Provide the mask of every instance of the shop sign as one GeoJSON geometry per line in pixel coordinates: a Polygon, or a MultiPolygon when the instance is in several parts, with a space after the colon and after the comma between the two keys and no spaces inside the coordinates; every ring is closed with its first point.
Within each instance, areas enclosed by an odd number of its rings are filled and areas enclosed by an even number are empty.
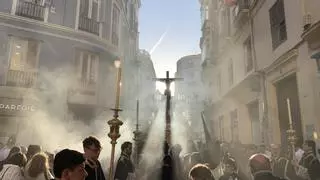
{"type": "Polygon", "coordinates": [[[35,110],[35,106],[33,105],[16,104],[6,104],[0,103],[0,110],[9,111],[15,111],[30,112],[34,112],[35,110]]]}

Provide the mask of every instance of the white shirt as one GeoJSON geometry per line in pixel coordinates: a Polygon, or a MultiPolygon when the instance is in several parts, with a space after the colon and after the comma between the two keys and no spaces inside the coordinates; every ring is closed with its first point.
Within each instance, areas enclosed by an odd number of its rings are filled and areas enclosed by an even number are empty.
{"type": "Polygon", "coordinates": [[[3,167],[2,171],[0,173],[0,179],[3,180],[23,180],[24,178],[22,173],[22,169],[19,166],[10,164],[5,164],[3,167]]]}
{"type": "Polygon", "coordinates": [[[298,163],[299,162],[300,162],[301,159],[304,153],[304,152],[300,147],[295,153],[295,157],[298,163]]]}
{"type": "Polygon", "coordinates": [[[8,156],[10,151],[10,148],[9,148],[6,146],[1,149],[0,150],[0,161],[1,161],[5,160],[8,156]]]}

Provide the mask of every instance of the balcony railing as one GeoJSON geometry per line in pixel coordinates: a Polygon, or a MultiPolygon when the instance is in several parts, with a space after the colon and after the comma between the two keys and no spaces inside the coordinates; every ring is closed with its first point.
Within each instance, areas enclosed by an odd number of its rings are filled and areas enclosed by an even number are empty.
{"type": "Polygon", "coordinates": [[[44,19],[44,17],[45,7],[39,4],[33,3],[34,2],[29,2],[19,1],[17,5],[16,14],[16,15],[24,17],[28,17],[29,18],[38,20],[43,21],[44,19]]]}
{"type": "Polygon", "coordinates": [[[78,79],[78,80],[74,82],[73,86],[70,87],[69,91],[69,95],[75,94],[74,93],[75,91],[80,94],[85,95],[94,96],[96,93],[96,82],[91,80],[83,79],[78,79]]]}
{"type": "Polygon", "coordinates": [[[4,86],[10,86],[17,87],[30,88],[34,86],[36,82],[37,76],[37,72],[31,71],[26,71],[12,70],[8,70],[4,79],[2,79],[1,85],[4,86]]]}
{"type": "Polygon", "coordinates": [[[97,35],[99,35],[100,23],[93,19],[89,18],[85,16],[80,16],[79,19],[79,29],[83,31],[84,31],[97,35]]]}
{"type": "Polygon", "coordinates": [[[244,13],[247,13],[249,10],[249,4],[250,6],[249,0],[238,0],[237,2],[237,6],[234,8],[232,12],[234,17],[234,22],[236,25],[236,26],[242,23],[244,13]]]}

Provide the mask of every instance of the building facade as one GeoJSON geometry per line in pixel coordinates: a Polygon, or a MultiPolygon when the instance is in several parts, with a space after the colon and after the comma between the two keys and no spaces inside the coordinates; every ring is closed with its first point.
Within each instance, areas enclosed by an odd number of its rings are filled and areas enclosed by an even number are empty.
{"type": "Polygon", "coordinates": [[[201,114],[203,110],[203,90],[201,78],[201,55],[200,54],[196,55],[191,55],[183,57],[177,61],[177,71],[175,75],[177,78],[181,78],[183,79],[175,82],[174,103],[175,112],[177,113],[176,117],[179,117],[178,120],[183,122],[181,123],[187,126],[184,128],[191,132],[189,134],[195,139],[201,139],[203,136],[203,128],[201,118],[201,114]]]}
{"type": "Polygon", "coordinates": [[[0,69],[0,105],[1,109],[0,122],[0,127],[1,136],[18,135],[21,128],[27,125],[33,126],[39,117],[66,123],[72,119],[80,121],[85,124],[89,124],[108,107],[114,107],[116,69],[113,61],[121,59],[125,70],[126,63],[136,56],[138,45],[138,21],[137,17],[140,1],[102,0],[76,0],[72,1],[66,0],[5,0],[0,2],[0,60],[1,64],[0,69]]]}
{"type": "Polygon", "coordinates": [[[210,38],[209,45],[211,52],[208,62],[204,60],[203,73],[209,71],[211,76],[205,75],[207,79],[213,79],[213,90],[209,95],[213,101],[212,110],[214,114],[212,118],[215,135],[223,140],[231,142],[240,142],[246,144],[252,143],[256,144],[269,143],[287,144],[286,131],[289,127],[288,103],[290,107],[293,127],[299,140],[308,139],[316,139],[319,132],[319,115],[316,110],[319,100],[319,82],[317,64],[319,57],[319,38],[318,34],[319,14],[314,8],[319,5],[319,1],[297,1],[293,2],[285,0],[239,0],[235,1],[215,1],[201,6],[208,6],[209,21],[208,32],[210,32],[210,38]]]}
{"type": "Polygon", "coordinates": [[[140,50],[137,54],[137,58],[133,61],[130,69],[132,73],[128,81],[131,81],[131,88],[127,90],[130,91],[130,96],[126,97],[127,102],[124,105],[125,113],[129,119],[128,120],[135,124],[137,119],[138,118],[141,129],[146,130],[155,118],[157,114],[158,109],[156,100],[155,96],[156,92],[156,80],[155,82],[156,75],[153,63],[150,54],[145,50],[140,50]],[[139,101],[139,114],[137,118],[137,101],[139,101]]]}

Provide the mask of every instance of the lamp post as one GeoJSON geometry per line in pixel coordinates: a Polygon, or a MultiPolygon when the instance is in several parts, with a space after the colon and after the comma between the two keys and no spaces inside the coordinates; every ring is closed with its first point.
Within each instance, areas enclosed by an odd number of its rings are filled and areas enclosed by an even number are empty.
{"type": "Polygon", "coordinates": [[[121,78],[121,64],[120,60],[116,60],[114,64],[117,69],[117,73],[116,90],[116,99],[115,108],[114,108],[110,110],[114,111],[113,119],[112,119],[108,121],[108,125],[110,126],[110,131],[108,134],[108,136],[111,140],[111,142],[110,142],[112,146],[111,153],[110,165],[109,174],[109,180],[112,180],[113,178],[114,157],[115,155],[115,147],[117,143],[117,139],[121,136],[119,131],[120,127],[123,123],[123,122],[118,119],[119,115],[119,112],[122,111],[119,107],[120,102],[120,98],[121,78]]]}

